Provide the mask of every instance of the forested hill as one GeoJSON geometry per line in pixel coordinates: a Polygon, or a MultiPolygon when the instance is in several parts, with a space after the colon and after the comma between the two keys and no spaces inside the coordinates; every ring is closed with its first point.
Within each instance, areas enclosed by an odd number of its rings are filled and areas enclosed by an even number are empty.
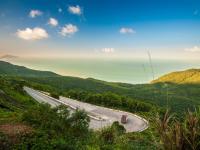
{"type": "Polygon", "coordinates": [[[154,83],[165,82],[169,82],[179,84],[199,84],[200,82],[200,69],[189,69],[189,70],[174,72],[167,74],[151,82],[154,83]]]}
{"type": "Polygon", "coordinates": [[[13,76],[14,78],[17,76],[26,81],[27,86],[31,86],[34,88],[45,91],[53,91],[57,93],[61,93],[65,95],[72,90],[72,93],[76,93],[77,97],[76,99],[84,100],[88,95],[99,94],[104,94],[108,92],[127,97],[137,101],[154,104],[163,108],[169,107],[172,111],[180,114],[184,111],[188,109],[192,109],[200,105],[200,75],[199,70],[192,69],[186,71],[171,73],[156,80],[151,83],[153,84],[138,84],[138,85],[123,83],[117,83],[102,81],[90,78],[86,79],[79,78],[75,77],[65,76],[58,75],[52,72],[40,71],[33,70],[23,67],[10,64],[9,63],[0,61],[0,76],[4,77],[13,76]],[[167,84],[161,82],[163,82],[174,82],[167,84]],[[196,84],[187,84],[191,82],[196,84]]]}
{"type": "Polygon", "coordinates": [[[112,91],[120,88],[125,89],[129,88],[129,86],[133,86],[132,84],[120,83],[115,83],[98,80],[91,78],[84,79],[82,78],[69,76],[65,76],[59,75],[53,72],[47,71],[42,71],[30,69],[23,66],[20,66],[9,63],[4,61],[0,61],[0,75],[3,76],[7,76],[20,77],[28,79],[29,81],[38,82],[44,84],[51,85],[57,88],[58,89],[81,89],[91,91],[95,91],[99,92],[104,91],[112,91]]]}
{"type": "Polygon", "coordinates": [[[0,61],[0,75],[4,75],[23,77],[56,77],[60,76],[55,73],[47,71],[41,71],[29,69],[25,67],[21,66],[14,65],[4,61],[0,61]]]}

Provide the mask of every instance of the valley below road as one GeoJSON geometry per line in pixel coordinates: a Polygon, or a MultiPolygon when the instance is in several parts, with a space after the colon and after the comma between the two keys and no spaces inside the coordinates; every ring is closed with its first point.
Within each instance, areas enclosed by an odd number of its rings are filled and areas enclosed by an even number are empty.
{"type": "Polygon", "coordinates": [[[54,107],[61,105],[64,105],[68,107],[71,112],[75,111],[77,109],[83,110],[87,113],[90,118],[90,122],[89,124],[90,128],[96,130],[112,125],[113,122],[118,121],[121,125],[121,119],[122,115],[126,115],[128,119],[126,124],[122,124],[125,128],[127,133],[128,132],[139,132],[143,131],[148,128],[149,124],[148,121],[141,117],[137,115],[127,112],[103,107],[94,105],[87,103],[82,102],[68,98],[60,96],[59,99],[54,99],[56,98],[51,97],[43,92],[27,87],[24,87],[24,90],[33,98],[40,103],[47,103],[54,107]]]}

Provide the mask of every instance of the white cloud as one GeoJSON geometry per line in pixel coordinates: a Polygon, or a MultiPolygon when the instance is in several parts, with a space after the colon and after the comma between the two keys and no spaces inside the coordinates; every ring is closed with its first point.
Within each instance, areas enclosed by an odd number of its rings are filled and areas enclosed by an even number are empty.
{"type": "Polygon", "coordinates": [[[63,28],[62,26],[62,29],[60,33],[61,33],[61,35],[70,37],[71,36],[77,32],[78,32],[78,27],[74,25],[70,24],[66,24],[63,28]]]}
{"type": "Polygon", "coordinates": [[[58,21],[54,18],[50,18],[48,22],[48,24],[54,27],[58,25],[58,21]]]}
{"type": "Polygon", "coordinates": [[[128,28],[122,27],[119,32],[122,34],[135,33],[135,32],[132,28],[128,28]]]}
{"type": "Polygon", "coordinates": [[[186,48],[185,51],[190,52],[200,52],[200,47],[196,46],[195,46],[191,48],[186,48]]]}
{"type": "Polygon", "coordinates": [[[114,53],[115,51],[115,49],[113,48],[103,48],[102,51],[104,53],[114,53]]]}
{"type": "Polygon", "coordinates": [[[61,13],[62,11],[61,7],[60,9],[59,7],[58,12],[61,13]]]}
{"type": "Polygon", "coordinates": [[[37,16],[41,16],[42,14],[42,12],[38,10],[31,10],[29,14],[29,15],[31,18],[35,18],[37,16]]]}
{"type": "Polygon", "coordinates": [[[32,29],[28,28],[24,29],[26,30],[18,30],[16,33],[17,37],[21,38],[22,39],[31,41],[32,40],[38,40],[48,38],[48,34],[45,29],[37,27],[36,27],[32,29]]]}
{"type": "Polygon", "coordinates": [[[76,15],[81,15],[82,14],[82,10],[81,10],[80,6],[76,5],[78,6],[69,6],[68,9],[69,12],[76,15]]]}

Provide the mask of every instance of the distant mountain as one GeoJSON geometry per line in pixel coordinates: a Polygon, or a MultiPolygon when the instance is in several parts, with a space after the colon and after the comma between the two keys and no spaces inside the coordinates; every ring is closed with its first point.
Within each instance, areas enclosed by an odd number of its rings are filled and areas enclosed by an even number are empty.
{"type": "Polygon", "coordinates": [[[154,83],[165,82],[169,82],[178,84],[182,84],[193,83],[197,84],[198,83],[199,85],[200,81],[200,69],[189,69],[189,70],[174,72],[167,74],[151,82],[154,83]]]}
{"type": "Polygon", "coordinates": [[[0,56],[0,59],[9,59],[18,58],[18,56],[16,56],[7,54],[5,55],[0,56]]]}
{"type": "Polygon", "coordinates": [[[47,71],[41,71],[29,69],[25,67],[21,66],[14,65],[10,63],[4,61],[0,61],[0,75],[11,76],[29,77],[58,77],[59,75],[55,73],[47,71]]]}
{"type": "Polygon", "coordinates": [[[4,61],[0,61],[0,75],[9,76],[14,76],[23,77],[29,80],[33,80],[32,81],[41,83],[49,85],[50,84],[59,89],[82,89],[90,91],[106,92],[107,91],[116,91],[116,89],[120,89],[118,90],[121,91],[121,89],[126,89],[126,83],[115,83],[98,80],[90,78],[87,79],[79,78],[80,77],[63,76],[57,74],[49,71],[42,71],[34,70],[21,66],[14,65],[10,63],[4,61]],[[124,86],[124,87],[122,86],[123,84],[124,86]]]}

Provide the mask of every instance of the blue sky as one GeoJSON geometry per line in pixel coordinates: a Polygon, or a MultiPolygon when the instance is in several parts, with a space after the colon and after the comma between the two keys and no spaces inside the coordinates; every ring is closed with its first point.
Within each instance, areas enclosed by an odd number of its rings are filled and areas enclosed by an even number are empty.
{"type": "Polygon", "coordinates": [[[168,57],[181,58],[199,58],[200,54],[200,0],[50,0],[1,0],[0,3],[0,54],[8,54],[30,56],[76,56],[83,57],[87,56],[108,57],[143,57],[149,50],[155,57],[162,58],[168,57]],[[50,23],[50,18],[54,20],[50,23]],[[31,17],[31,12],[33,13],[31,17]]]}

